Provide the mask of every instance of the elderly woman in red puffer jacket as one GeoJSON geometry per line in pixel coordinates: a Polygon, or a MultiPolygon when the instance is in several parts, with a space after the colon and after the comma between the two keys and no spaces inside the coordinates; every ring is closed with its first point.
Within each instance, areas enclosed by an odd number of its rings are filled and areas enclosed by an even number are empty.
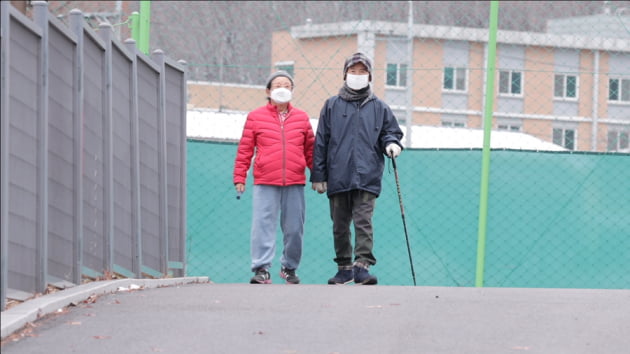
{"type": "Polygon", "coordinates": [[[275,254],[277,223],[279,216],[284,239],[284,249],[280,260],[281,266],[280,275],[288,284],[298,284],[300,280],[296,273],[301,259],[305,216],[305,207],[304,186],[306,182],[305,170],[312,167],[313,157],[314,135],[308,115],[303,111],[291,105],[292,91],[294,86],[293,79],[287,72],[279,71],[272,74],[267,80],[266,91],[269,103],[252,111],[248,115],[239,144],[235,161],[233,179],[236,190],[239,195],[245,191],[247,173],[254,155],[253,180],[253,207],[251,233],[251,270],[255,273],[249,282],[253,284],[271,284],[270,268],[275,254]]]}

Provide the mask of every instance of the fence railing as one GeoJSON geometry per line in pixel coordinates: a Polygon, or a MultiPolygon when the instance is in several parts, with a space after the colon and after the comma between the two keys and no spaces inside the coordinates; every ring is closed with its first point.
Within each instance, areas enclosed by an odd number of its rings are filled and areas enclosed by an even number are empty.
{"type": "Polygon", "coordinates": [[[0,185],[1,189],[1,308],[5,309],[7,298],[18,298],[44,292],[49,285],[64,287],[81,283],[84,278],[104,278],[116,275],[126,277],[151,277],[180,276],[185,274],[185,239],[186,63],[169,60],[160,49],[148,57],[138,51],[133,39],[121,43],[112,36],[112,26],[106,23],[95,30],[86,25],[82,11],[71,10],[68,27],[48,12],[47,2],[33,2],[33,21],[6,2],[2,2],[1,127],[0,185]]]}

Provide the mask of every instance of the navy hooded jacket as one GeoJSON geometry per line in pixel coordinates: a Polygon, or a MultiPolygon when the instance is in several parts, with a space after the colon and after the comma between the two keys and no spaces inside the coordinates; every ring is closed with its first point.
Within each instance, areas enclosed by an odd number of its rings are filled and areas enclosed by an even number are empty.
{"type": "Polygon", "coordinates": [[[362,190],[370,192],[378,196],[381,191],[381,183],[384,166],[385,147],[391,143],[396,143],[402,148],[401,140],[403,135],[398,123],[389,106],[372,94],[363,101],[347,101],[338,96],[329,97],[321,111],[316,135],[311,176],[311,182],[327,182],[327,195],[356,190],[362,190]]]}

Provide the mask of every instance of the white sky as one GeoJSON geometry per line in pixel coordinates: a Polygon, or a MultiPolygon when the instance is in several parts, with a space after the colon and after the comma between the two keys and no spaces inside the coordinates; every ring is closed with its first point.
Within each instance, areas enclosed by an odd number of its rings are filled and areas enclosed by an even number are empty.
{"type": "MultiPolygon", "coordinates": [[[[240,139],[242,131],[246,118],[246,114],[240,113],[226,113],[198,110],[188,110],[187,115],[187,138],[236,141],[240,139]]],[[[422,126],[416,125],[412,127],[412,148],[482,148],[484,131],[480,129],[422,126]]],[[[528,134],[513,132],[493,130],[491,136],[491,149],[512,149],[546,151],[565,151],[566,149],[528,134]]],[[[311,119],[314,131],[316,131],[318,119],[311,119]]],[[[401,128],[405,134],[407,129],[403,124],[401,128]]],[[[403,137],[403,144],[407,141],[403,137]]]]}

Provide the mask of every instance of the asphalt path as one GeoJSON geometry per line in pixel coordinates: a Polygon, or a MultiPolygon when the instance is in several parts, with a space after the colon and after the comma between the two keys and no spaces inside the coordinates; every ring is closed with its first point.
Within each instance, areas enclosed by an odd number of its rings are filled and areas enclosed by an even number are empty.
{"type": "MultiPolygon", "coordinates": [[[[7,334],[5,328],[5,312],[19,313],[15,308],[3,312],[3,354],[20,353],[275,353],[283,354],[312,353],[342,354],[351,353],[555,353],[630,353],[630,290],[484,288],[336,285],[285,285],[217,284],[201,281],[137,287],[131,280],[113,291],[70,289],[63,295],[57,295],[57,307],[66,302],[71,305],[42,311],[45,296],[39,300],[39,318],[7,334]],[[82,292],[81,299],[77,299],[77,292],[82,292]]],[[[18,306],[34,306],[25,303],[18,306]]]]}

